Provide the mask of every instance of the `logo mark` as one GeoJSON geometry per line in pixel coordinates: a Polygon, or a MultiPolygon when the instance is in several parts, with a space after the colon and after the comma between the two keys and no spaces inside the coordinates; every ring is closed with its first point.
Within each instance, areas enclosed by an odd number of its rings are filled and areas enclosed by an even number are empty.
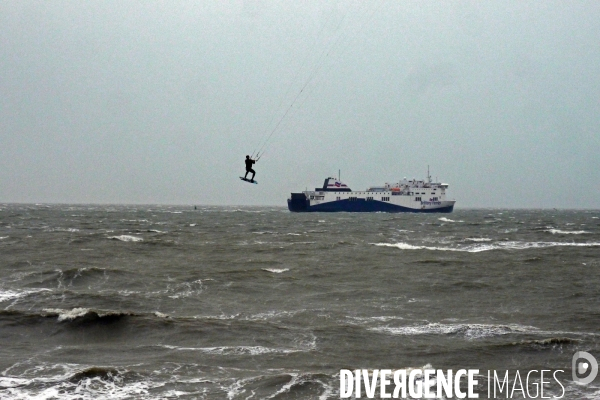
{"type": "Polygon", "coordinates": [[[597,361],[590,353],[583,351],[578,351],[573,355],[572,362],[572,373],[573,381],[582,384],[586,385],[592,382],[596,377],[598,373],[598,365],[597,361]],[[584,375],[589,374],[586,376],[584,375]]]}

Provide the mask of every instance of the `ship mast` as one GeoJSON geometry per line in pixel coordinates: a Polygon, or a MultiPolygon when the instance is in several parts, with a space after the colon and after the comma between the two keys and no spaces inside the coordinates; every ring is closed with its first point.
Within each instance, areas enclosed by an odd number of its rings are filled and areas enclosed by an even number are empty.
{"type": "Polygon", "coordinates": [[[428,166],[427,176],[428,178],[428,183],[431,183],[432,182],[429,169],[429,164],[428,166]]]}

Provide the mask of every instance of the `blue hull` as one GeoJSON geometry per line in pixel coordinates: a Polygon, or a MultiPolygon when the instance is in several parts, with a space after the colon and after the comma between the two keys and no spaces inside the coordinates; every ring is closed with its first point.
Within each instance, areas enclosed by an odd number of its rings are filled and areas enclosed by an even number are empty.
{"type": "Polygon", "coordinates": [[[288,199],[288,209],[293,212],[383,212],[398,213],[402,212],[417,213],[452,213],[454,205],[433,209],[413,209],[375,200],[367,201],[363,199],[352,200],[341,200],[310,206],[308,200],[299,196],[292,196],[292,199],[288,199]]]}

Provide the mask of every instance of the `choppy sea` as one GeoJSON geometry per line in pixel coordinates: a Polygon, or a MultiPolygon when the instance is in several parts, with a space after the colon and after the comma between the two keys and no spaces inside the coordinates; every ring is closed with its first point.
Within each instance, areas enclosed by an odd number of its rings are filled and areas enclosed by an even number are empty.
{"type": "Polygon", "coordinates": [[[560,370],[563,387],[549,384],[545,396],[562,396],[567,399],[600,399],[600,385],[573,383],[571,364],[574,353],[581,350],[600,357],[600,211],[462,209],[450,214],[411,214],[291,213],[283,208],[150,206],[120,206],[18,205],[0,204],[0,399],[339,399],[339,369],[480,369],[479,386],[484,394],[487,370],[505,371],[560,370]]]}

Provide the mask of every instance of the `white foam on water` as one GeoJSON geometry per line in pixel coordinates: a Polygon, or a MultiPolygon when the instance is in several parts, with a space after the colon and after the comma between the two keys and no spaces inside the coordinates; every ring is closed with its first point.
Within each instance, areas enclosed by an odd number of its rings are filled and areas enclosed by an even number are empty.
{"type": "MultiPolygon", "coordinates": [[[[2,390],[2,399],[12,400],[23,399],[50,400],[60,399],[71,400],[82,400],[137,399],[163,399],[162,395],[150,395],[150,389],[162,387],[165,383],[147,381],[125,382],[121,372],[116,370],[107,372],[101,376],[83,376],[79,379],[73,379],[76,375],[96,367],[71,364],[43,365],[39,364],[18,376],[0,376],[0,390],[2,390]]],[[[10,368],[2,373],[7,374],[10,368]]]]}
{"type": "Polygon", "coordinates": [[[290,349],[270,348],[262,346],[229,346],[207,347],[183,347],[168,345],[160,345],[160,347],[178,351],[196,351],[213,355],[251,355],[274,354],[287,354],[306,351],[307,350],[290,349]]]}
{"type": "Polygon", "coordinates": [[[143,238],[138,237],[129,235],[121,235],[117,236],[112,236],[108,237],[108,239],[115,240],[117,240],[125,242],[138,242],[143,241],[143,238]]]}
{"type": "Polygon", "coordinates": [[[79,317],[85,316],[90,310],[86,308],[73,308],[72,310],[56,309],[43,309],[44,312],[51,314],[58,314],[58,321],[61,322],[67,320],[73,320],[79,317]]]}
{"type": "Polygon", "coordinates": [[[582,230],[578,231],[567,231],[556,229],[549,229],[544,231],[547,232],[554,234],[583,234],[590,233],[590,232],[582,230]]]}
{"type": "Polygon", "coordinates": [[[539,333],[538,329],[530,326],[514,325],[498,325],[476,324],[450,324],[431,323],[423,325],[400,327],[385,327],[369,328],[372,331],[388,333],[394,335],[405,335],[407,336],[432,334],[437,335],[460,334],[467,338],[472,339],[516,333],[539,333]]]}
{"type": "Polygon", "coordinates": [[[194,227],[198,224],[192,223],[194,224],[189,224],[190,227],[194,227]]]}
{"type": "Polygon", "coordinates": [[[47,291],[51,291],[51,289],[42,288],[44,289],[17,290],[0,290],[0,303],[5,301],[18,299],[34,293],[37,293],[47,291]]]}
{"type": "Polygon", "coordinates": [[[263,268],[262,270],[273,273],[275,273],[279,274],[284,272],[289,271],[289,268],[278,269],[274,268],[263,268]]]}
{"type": "Polygon", "coordinates": [[[177,284],[172,285],[168,285],[166,290],[159,291],[153,293],[175,293],[167,296],[173,299],[185,298],[201,294],[204,290],[204,286],[201,279],[190,282],[185,282],[177,284]]]}
{"type": "Polygon", "coordinates": [[[577,243],[575,242],[529,242],[507,241],[502,241],[489,244],[477,244],[465,246],[449,247],[419,246],[401,242],[395,243],[369,243],[373,245],[384,247],[394,247],[403,250],[427,250],[444,251],[467,252],[473,253],[494,250],[523,250],[535,248],[564,247],[596,247],[600,246],[600,242],[577,243]]]}
{"type": "Polygon", "coordinates": [[[200,319],[206,319],[225,320],[232,320],[237,318],[241,314],[237,314],[229,315],[222,314],[220,315],[216,315],[200,316],[196,316],[193,318],[200,319]]]}
{"type": "Polygon", "coordinates": [[[9,238],[9,236],[2,236],[4,237],[0,237],[0,240],[3,240],[9,238]]]}
{"type": "MultiPolygon", "coordinates": [[[[309,383],[319,384],[322,388],[322,392],[315,399],[322,400],[332,399],[336,393],[337,387],[331,385],[330,382],[325,382],[321,379],[315,377],[310,373],[286,372],[282,376],[289,376],[289,381],[283,384],[273,393],[265,397],[259,397],[262,399],[273,399],[286,398],[285,394],[290,392],[294,387],[301,387],[309,383]]],[[[239,379],[235,381],[230,385],[222,388],[223,391],[227,392],[227,399],[232,400],[237,398],[244,399],[254,399],[256,394],[255,389],[247,388],[247,386],[254,386],[261,381],[276,377],[283,377],[279,375],[262,375],[239,379]]]]}
{"type": "MultiPolygon", "coordinates": [[[[458,222],[456,221],[445,217],[441,217],[439,218],[438,219],[438,220],[446,222],[458,222]]],[[[457,221],[460,222],[464,222],[462,221],[457,221]]]]}
{"type": "Polygon", "coordinates": [[[404,318],[397,316],[389,316],[367,317],[362,317],[346,316],[347,319],[349,319],[361,322],[372,322],[370,321],[386,322],[394,320],[403,320],[404,318]]]}
{"type": "Polygon", "coordinates": [[[477,242],[485,242],[492,241],[492,239],[488,238],[467,238],[464,240],[468,241],[477,242]]]}
{"type": "Polygon", "coordinates": [[[327,399],[333,388],[329,385],[325,383],[318,379],[314,380],[310,374],[288,373],[291,377],[290,381],[284,384],[281,388],[271,395],[264,399],[269,399],[280,398],[280,395],[287,393],[295,386],[301,386],[305,384],[310,382],[319,383],[325,389],[323,393],[318,397],[319,400],[323,400],[327,399]]]}
{"type": "Polygon", "coordinates": [[[241,318],[242,320],[255,321],[265,321],[274,319],[279,318],[287,318],[292,317],[299,313],[307,311],[303,309],[302,310],[288,311],[271,311],[249,315],[241,318]]]}

